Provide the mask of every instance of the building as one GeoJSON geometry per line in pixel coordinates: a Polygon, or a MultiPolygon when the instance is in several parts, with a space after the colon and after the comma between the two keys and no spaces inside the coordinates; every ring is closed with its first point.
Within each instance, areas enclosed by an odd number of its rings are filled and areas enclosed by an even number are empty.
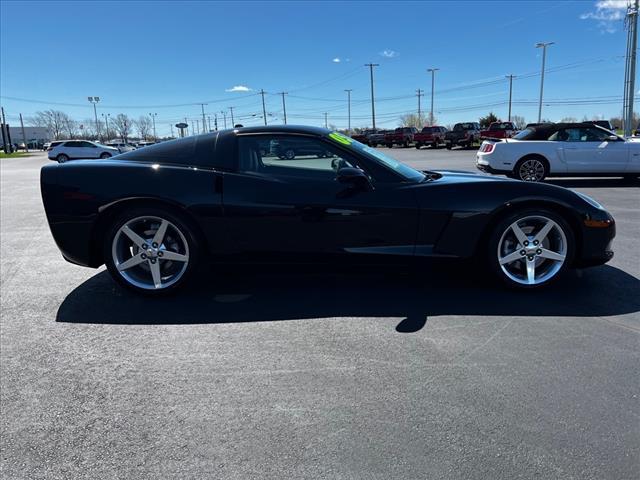
{"type": "Polygon", "coordinates": [[[13,126],[9,125],[9,131],[11,142],[16,144],[29,142],[32,143],[43,143],[51,140],[52,136],[49,130],[45,127],[37,127],[25,126],[24,131],[26,138],[23,137],[21,125],[13,126]]]}

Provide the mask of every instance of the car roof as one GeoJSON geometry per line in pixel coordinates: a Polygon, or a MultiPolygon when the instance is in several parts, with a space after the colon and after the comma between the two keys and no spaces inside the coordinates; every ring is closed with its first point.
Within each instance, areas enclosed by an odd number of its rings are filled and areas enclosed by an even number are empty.
{"type": "Polygon", "coordinates": [[[268,133],[277,134],[275,133],[294,134],[305,134],[321,136],[331,132],[330,130],[318,127],[295,125],[269,125],[265,126],[261,126],[243,127],[219,131],[221,135],[236,134],[245,134],[268,133]]]}

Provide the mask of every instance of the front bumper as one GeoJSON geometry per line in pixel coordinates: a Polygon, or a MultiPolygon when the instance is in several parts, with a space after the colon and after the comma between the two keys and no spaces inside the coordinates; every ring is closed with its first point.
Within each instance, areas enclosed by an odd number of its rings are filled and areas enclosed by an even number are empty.
{"type": "MultiPolygon", "coordinates": [[[[612,259],[614,255],[612,248],[612,244],[616,234],[616,228],[615,221],[611,215],[606,211],[602,211],[602,214],[596,219],[607,223],[607,226],[591,227],[585,225],[583,231],[581,248],[574,262],[574,266],[579,267],[585,267],[601,265],[606,263],[612,259]]],[[[585,222],[592,218],[584,218],[585,222]]]]}

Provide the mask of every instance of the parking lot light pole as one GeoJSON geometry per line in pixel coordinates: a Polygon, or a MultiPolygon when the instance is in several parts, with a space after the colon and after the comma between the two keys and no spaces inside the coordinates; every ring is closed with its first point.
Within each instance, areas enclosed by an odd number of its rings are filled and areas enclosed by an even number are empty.
{"type": "Polygon", "coordinates": [[[509,80],[509,93],[508,114],[508,119],[509,123],[511,121],[512,105],[512,80],[516,77],[512,74],[506,76],[509,80]]]}
{"type": "Polygon", "coordinates": [[[379,66],[379,64],[378,64],[368,63],[370,64],[365,64],[366,67],[369,67],[370,71],[370,77],[371,95],[371,99],[372,121],[372,128],[374,129],[376,128],[375,119],[375,111],[374,88],[374,81],[373,68],[379,66]]]}
{"type": "Polygon", "coordinates": [[[543,97],[544,79],[546,59],[546,51],[547,47],[554,44],[556,42],[540,42],[535,45],[536,48],[543,48],[542,60],[541,79],[540,87],[539,104],[538,119],[538,123],[542,122],[541,121],[542,115],[542,103],[543,97]]]}
{"type": "Polygon", "coordinates": [[[100,101],[100,97],[90,97],[92,96],[88,97],[88,101],[92,104],[93,104],[95,121],[96,128],[96,132],[99,139],[101,137],[99,124],[98,122],[96,104],[100,101]]]}
{"type": "Polygon", "coordinates": [[[343,91],[347,92],[348,102],[348,133],[351,134],[351,95],[352,89],[346,89],[343,91]]]}
{"type": "Polygon", "coordinates": [[[434,120],[434,96],[435,76],[435,72],[439,70],[439,68],[430,68],[426,70],[431,73],[431,96],[430,119],[430,123],[429,121],[430,126],[433,126],[434,120]]]}

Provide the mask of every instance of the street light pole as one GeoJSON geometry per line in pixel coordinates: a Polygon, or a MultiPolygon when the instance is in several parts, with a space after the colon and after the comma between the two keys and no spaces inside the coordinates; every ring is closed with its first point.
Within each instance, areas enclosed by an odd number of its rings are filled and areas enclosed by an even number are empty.
{"type": "Polygon", "coordinates": [[[351,95],[352,89],[346,89],[343,91],[347,92],[348,100],[348,132],[350,135],[351,131],[351,95]]]}
{"type": "Polygon", "coordinates": [[[635,0],[633,6],[628,4],[626,24],[628,29],[627,36],[627,45],[625,71],[625,83],[623,109],[623,124],[625,137],[631,136],[633,125],[633,117],[635,89],[637,38],[637,28],[639,1],[635,0]]]}
{"type": "Polygon", "coordinates": [[[93,104],[95,121],[96,128],[96,132],[99,139],[101,137],[99,124],[98,122],[96,104],[100,101],[100,97],[88,97],[88,101],[93,104]]]}
{"type": "Polygon", "coordinates": [[[512,107],[512,82],[515,77],[513,74],[511,74],[505,77],[509,79],[509,94],[508,115],[508,119],[509,123],[511,121],[512,107]]]}
{"type": "Polygon", "coordinates": [[[234,107],[229,107],[230,112],[231,116],[231,119],[232,127],[235,127],[235,123],[234,119],[233,110],[234,107]]]}
{"type": "Polygon", "coordinates": [[[202,114],[203,124],[202,122],[203,127],[202,129],[203,133],[206,133],[206,127],[205,116],[204,105],[208,105],[206,104],[201,104],[202,114]]]}
{"type": "Polygon", "coordinates": [[[554,44],[556,42],[540,42],[535,45],[536,48],[543,48],[542,62],[541,79],[539,100],[538,123],[542,122],[541,121],[542,115],[542,105],[543,95],[544,81],[546,58],[546,51],[547,47],[554,44]]]}
{"type": "Polygon", "coordinates": [[[328,128],[328,124],[327,117],[328,113],[326,112],[324,113],[325,125],[325,129],[328,128]]]}
{"type": "Polygon", "coordinates": [[[265,93],[263,89],[261,89],[260,93],[262,97],[262,102],[263,114],[264,124],[266,127],[267,123],[267,117],[266,112],[265,101],[264,97],[265,93]]]}
{"type": "Polygon", "coordinates": [[[431,73],[431,97],[430,118],[430,123],[429,121],[430,126],[433,126],[434,120],[434,96],[435,76],[435,72],[439,70],[439,68],[431,68],[426,70],[431,73]]]}
{"type": "Polygon", "coordinates": [[[371,99],[372,121],[372,127],[375,131],[376,126],[375,121],[375,112],[374,89],[374,83],[373,68],[379,66],[379,64],[378,64],[368,63],[370,64],[365,64],[366,67],[369,67],[370,71],[370,77],[371,95],[371,99]]]}

